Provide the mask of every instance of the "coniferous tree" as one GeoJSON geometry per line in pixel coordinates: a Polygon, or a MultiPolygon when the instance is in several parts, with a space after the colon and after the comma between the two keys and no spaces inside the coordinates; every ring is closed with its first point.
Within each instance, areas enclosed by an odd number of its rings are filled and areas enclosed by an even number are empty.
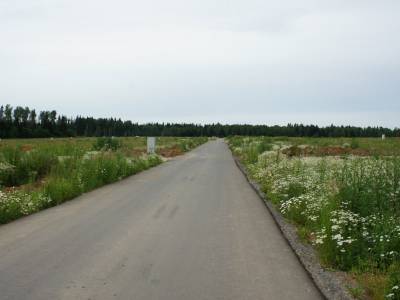
{"type": "Polygon", "coordinates": [[[78,116],[72,119],[62,115],[58,115],[56,111],[39,111],[39,117],[34,109],[18,106],[14,109],[9,104],[0,106],[0,138],[70,136],[192,136],[214,136],[223,137],[231,135],[246,135],[255,136],[259,135],[274,136],[285,136],[298,137],[302,136],[317,137],[379,137],[383,134],[389,137],[400,136],[400,128],[391,129],[380,127],[370,127],[363,128],[351,126],[333,126],[321,127],[314,125],[292,124],[290,123],[286,126],[277,126],[240,124],[224,125],[219,123],[202,125],[196,124],[149,123],[141,124],[114,118],[96,118],[78,116]]]}

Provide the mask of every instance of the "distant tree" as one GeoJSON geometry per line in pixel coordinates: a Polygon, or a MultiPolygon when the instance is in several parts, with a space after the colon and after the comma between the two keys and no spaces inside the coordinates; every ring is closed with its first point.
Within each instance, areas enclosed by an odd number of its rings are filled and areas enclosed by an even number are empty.
{"type": "Polygon", "coordinates": [[[29,123],[31,128],[35,128],[36,126],[36,117],[37,117],[35,109],[34,109],[30,111],[29,118],[29,123]]]}
{"type": "Polygon", "coordinates": [[[5,122],[11,124],[12,122],[12,113],[13,109],[8,103],[5,108],[4,114],[5,118],[5,122]]]}
{"type": "Polygon", "coordinates": [[[219,123],[202,125],[196,124],[151,123],[141,124],[114,118],[102,118],[96,119],[92,117],[86,117],[78,116],[70,120],[66,116],[58,115],[56,111],[42,111],[38,113],[39,117],[34,109],[24,108],[19,106],[14,109],[8,104],[0,107],[0,137],[37,137],[60,136],[174,136],[216,136],[223,137],[231,135],[246,135],[289,136],[296,137],[301,136],[320,137],[377,137],[384,133],[387,136],[400,136],[400,128],[391,129],[380,127],[368,127],[364,128],[351,126],[337,126],[331,125],[327,127],[321,127],[314,125],[292,124],[290,123],[285,126],[252,125],[244,124],[223,125],[219,123]]]}

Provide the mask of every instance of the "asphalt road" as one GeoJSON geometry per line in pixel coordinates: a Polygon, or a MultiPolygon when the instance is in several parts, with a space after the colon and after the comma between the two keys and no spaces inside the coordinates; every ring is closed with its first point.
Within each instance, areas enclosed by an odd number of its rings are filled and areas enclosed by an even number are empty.
{"type": "Polygon", "coordinates": [[[203,145],[193,151],[159,166],[117,183],[103,187],[69,202],[0,227],[0,299],[158,299],[162,300],[201,299],[250,299],[321,299],[321,296],[285,241],[262,202],[251,188],[236,166],[226,145],[219,139],[203,145]]]}

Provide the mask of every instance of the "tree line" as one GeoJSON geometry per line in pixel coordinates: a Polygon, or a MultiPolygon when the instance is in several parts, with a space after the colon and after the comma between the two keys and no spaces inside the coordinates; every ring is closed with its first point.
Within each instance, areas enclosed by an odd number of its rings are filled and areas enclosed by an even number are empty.
{"type": "Polygon", "coordinates": [[[228,125],[218,124],[208,124],[204,125],[183,123],[151,123],[141,124],[114,118],[98,118],[78,116],[74,118],[69,118],[63,115],[59,115],[55,110],[49,111],[41,111],[37,113],[35,109],[18,106],[14,108],[8,104],[0,106],[0,138],[30,138],[92,136],[211,136],[225,137],[232,135],[261,136],[283,136],[298,137],[302,136],[313,137],[379,137],[383,134],[389,137],[400,137],[400,128],[393,129],[378,127],[331,126],[321,127],[315,125],[289,124],[285,126],[278,126],[239,124],[228,125]]]}

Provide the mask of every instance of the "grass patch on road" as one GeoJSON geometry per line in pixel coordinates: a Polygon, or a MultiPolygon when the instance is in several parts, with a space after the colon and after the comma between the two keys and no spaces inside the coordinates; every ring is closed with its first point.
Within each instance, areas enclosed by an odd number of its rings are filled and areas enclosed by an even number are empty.
{"type": "Polygon", "coordinates": [[[268,198],[289,221],[297,225],[303,239],[314,245],[318,252],[323,265],[353,275],[360,287],[351,287],[355,296],[365,299],[400,299],[400,159],[399,155],[400,139],[346,139],[304,138],[232,137],[228,139],[232,152],[241,159],[250,174],[262,187],[268,198]]]}
{"type": "MultiPolygon", "coordinates": [[[[146,155],[146,138],[139,137],[137,138],[81,138],[5,140],[0,141],[0,224],[6,223],[25,215],[28,215],[71,199],[81,194],[92,190],[106,184],[114,182],[126,177],[160,164],[163,160],[161,155],[146,155]]],[[[169,156],[174,156],[190,150],[208,140],[207,138],[190,138],[162,137],[157,140],[157,152],[161,154],[168,152],[169,156]]]]}

